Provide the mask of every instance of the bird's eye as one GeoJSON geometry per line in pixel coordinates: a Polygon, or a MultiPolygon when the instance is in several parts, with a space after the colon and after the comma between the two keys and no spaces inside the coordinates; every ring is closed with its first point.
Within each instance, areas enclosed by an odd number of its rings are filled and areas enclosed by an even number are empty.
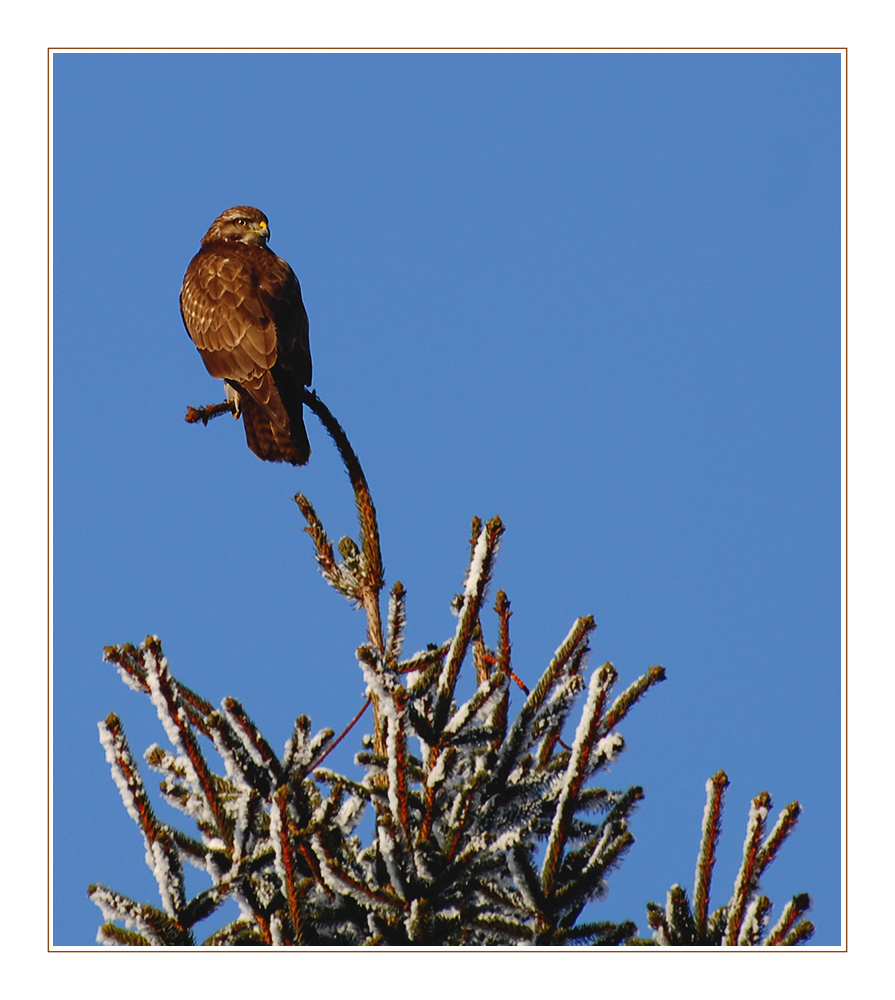
{"type": "Polygon", "coordinates": [[[243,227],[247,224],[247,220],[240,218],[241,219],[236,219],[235,221],[238,226],[243,227]]]}

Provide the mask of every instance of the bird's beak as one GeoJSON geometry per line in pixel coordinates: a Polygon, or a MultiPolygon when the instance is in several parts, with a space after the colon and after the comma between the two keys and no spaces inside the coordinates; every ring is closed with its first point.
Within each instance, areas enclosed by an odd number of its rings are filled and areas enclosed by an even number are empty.
{"type": "Polygon", "coordinates": [[[270,239],[270,231],[269,227],[267,223],[263,221],[258,223],[257,230],[262,239],[266,242],[270,239]]]}

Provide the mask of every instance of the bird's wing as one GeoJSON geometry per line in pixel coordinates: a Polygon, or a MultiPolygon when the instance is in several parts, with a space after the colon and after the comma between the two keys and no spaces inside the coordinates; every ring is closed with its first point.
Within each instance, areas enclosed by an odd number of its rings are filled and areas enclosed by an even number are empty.
{"type": "Polygon", "coordinates": [[[277,335],[278,360],[281,367],[294,373],[303,385],[311,384],[311,362],[308,318],[302,299],[300,285],[290,265],[285,261],[271,253],[261,272],[258,288],[258,297],[261,304],[274,319],[277,335]]]}
{"type": "Polygon", "coordinates": [[[188,333],[196,345],[208,371],[213,377],[225,379],[243,388],[278,423],[289,426],[270,371],[278,359],[277,327],[270,308],[257,293],[263,274],[264,258],[254,259],[240,245],[224,250],[202,250],[192,260],[185,275],[181,296],[181,312],[188,333]]]}

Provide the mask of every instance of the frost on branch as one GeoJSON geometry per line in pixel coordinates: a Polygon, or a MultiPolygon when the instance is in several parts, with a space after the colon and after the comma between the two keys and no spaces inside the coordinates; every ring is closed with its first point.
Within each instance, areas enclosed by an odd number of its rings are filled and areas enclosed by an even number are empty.
{"type": "Polygon", "coordinates": [[[157,638],[150,637],[140,646],[107,647],[104,658],[116,665],[130,684],[150,696],[172,749],[150,747],[146,761],[163,775],[161,795],[197,825],[195,835],[174,830],[156,820],[116,717],[101,726],[108,759],[128,811],[143,833],[147,859],[159,883],[162,910],[139,904],[98,885],[89,891],[106,919],[98,939],[109,943],[151,945],[194,944],[194,926],[230,897],[239,903],[240,917],[202,943],[222,945],[502,945],[619,944],[636,932],[633,923],[577,923],[584,906],[605,894],[607,877],[634,841],[627,823],[643,793],[638,787],[612,792],[593,783],[624,746],[615,723],[665,673],[656,667],[614,699],[616,673],[609,663],[586,676],[592,618],[579,618],[530,692],[513,674],[509,638],[509,601],[497,594],[496,650],[485,645],[482,611],[503,527],[499,520],[477,522],[454,635],[438,646],[401,660],[405,590],[394,585],[383,637],[376,626],[378,594],[365,569],[362,546],[339,546],[353,562],[351,574],[342,571],[308,502],[302,503],[323,571],[333,586],[368,614],[367,642],[357,650],[358,661],[374,710],[374,738],[357,757],[367,774],[358,782],[321,766],[334,741],[331,730],[312,736],[310,722],[301,716],[281,758],[273,751],[238,702],[227,698],[219,711],[174,680],[157,638]],[[206,871],[211,885],[190,901],[184,895],[181,867],[184,860],[206,871]],[[456,697],[461,668],[471,661],[479,686],[465,702],[456,697]],[[355,830],[364,810],[372,812],[373,832],[365,843],[355,830]],[[510,710],[513,688],[522,700],[514,718],[510,710]],[[212,748],[223,769],[209,763],[212,748]]]}
{"type": "Polygon", "coordinates": [[[725,773],[720,771],[706,784],[707,802],[704,814],[701,844],[697,862],[692,908],[681,885],[673,885],[668,893],[665,908],[653,903],[647,904],[648,919],[653,931],[653,940],[630,940],[629,944],[656,944],[664,946],[789,946],[807,941],[814,933],[814,923],[799,919],[811,906],[808,894],[798,894],[787,903],[775,925],[768,930],[772,902],[760,892],[760,879],[795,826],[801,809],[797,801],[784,808],[771,831],[766,834],[766,825],[772,801],[767,792],[761,793],[751,802],[741,864],[730,900],[708,916],[709,895],[718,839],[724,793],[729,783],[725,773]]]}

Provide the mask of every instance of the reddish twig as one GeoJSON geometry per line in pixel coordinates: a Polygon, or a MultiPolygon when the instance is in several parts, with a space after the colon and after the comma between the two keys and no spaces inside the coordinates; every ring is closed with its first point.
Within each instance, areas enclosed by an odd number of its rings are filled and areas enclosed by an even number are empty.
{"type": "Polygon", "coordinates": [[[339,736],[307,770],[310,772],[314,771],[339,744],[359,721],[371,703],[372,698],[368,697],[361,708],[352,720],[339,736]]]}

